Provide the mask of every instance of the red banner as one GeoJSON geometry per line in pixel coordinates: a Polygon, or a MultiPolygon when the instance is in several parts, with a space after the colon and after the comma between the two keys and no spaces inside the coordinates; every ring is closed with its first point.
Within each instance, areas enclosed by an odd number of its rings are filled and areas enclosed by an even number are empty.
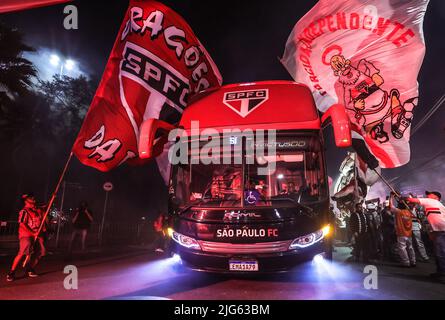
{"type": "Polygon", "coordinates": [[[28,9],[45,6],[68,2],[72,1],[70,0],[2,0],[0,4],[0,13],[4,13],[9,12],[23,10],[28,9]]]}
{"type": "Polygon", "coordinates": [[[205,49],[196,37],[188,24],[173,10],[156,1],[143,1],[131,0],[100,84],[81,129],[73,150],[75,154],[83,164],[94,167],[102,171],[107,171],[127,161],[137,162],[139,129],[144,120],[155,118],[174,124],[178,122],[189,98],[196,93],[209,87],[221,85],[221,77],[217,68],[205,49]]]}

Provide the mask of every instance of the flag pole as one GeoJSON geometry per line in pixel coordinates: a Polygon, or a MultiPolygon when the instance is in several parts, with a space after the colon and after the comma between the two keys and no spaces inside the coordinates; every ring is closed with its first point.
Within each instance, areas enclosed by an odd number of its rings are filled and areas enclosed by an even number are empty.
{"type": "Polygon", "coordinates": [[[375,168],[373,170],[379,177],[388,187],[391,191],[397,195],[397,197],[400,197],[400,195],[390,184],[375,168]]]}
{"type": "Polygon", "coordinates": [[[360,197],[360,193],[358,189],[357,172],[357,153],[355,152],[353,153],[354,165],[354,173],[353,177],[355,185],[354,191],[354,195],[358,198],[360,197]]]}
{"type": "MultiPolygon", "coordinates": [[[[390,189],[396,196],[396,197],[400,199],[401,197],[400,193],[398,193],[384,177],[374,168],[373,170],[379,177],[390,189]]],[[[403,200],[402,201],[402,202],[405,206],[411,213],[412,215],[412,212],[407,203],[403,200]]]]}
{"type": "MultiPolygon", "coordinates": [[[[49,202],[48,202],[46,210],[36,235],[34,237],[34,244],[35,242],[39,236],[42,230],[52,205],[54,201],[61,184],[68,168],[68,167],[73,155],[73,151],[71,150],[68,158],[64,166],[64,168],[59,178],[58,182],[49,202]]],[[[30,259],[30,255],[27,255],[24,262],[23,263],[23,267],[25,267],[29,261],[30,259]]]]}

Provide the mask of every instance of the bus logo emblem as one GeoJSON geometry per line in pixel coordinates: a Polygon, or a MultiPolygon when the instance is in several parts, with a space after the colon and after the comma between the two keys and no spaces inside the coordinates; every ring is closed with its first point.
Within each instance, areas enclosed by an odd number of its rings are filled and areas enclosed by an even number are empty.
{"type": "Polygon", "coordinates": [[[228,219],[228,220],[244,218],[259,218],[263,217],[261,215],[254,212],[238,212],[233,211],[229,212],[226,212],[224,216],[224,220],[228,219]]]}
{"type": "Polygon", "coordinates": [[[226,92],[224,95],[223,103],[234,111],[242,117],[244,118],[263,103],[268,100],[269,96],[269,89],[259,89],[257,90],[247,90],[231,92],[226,92]]]}

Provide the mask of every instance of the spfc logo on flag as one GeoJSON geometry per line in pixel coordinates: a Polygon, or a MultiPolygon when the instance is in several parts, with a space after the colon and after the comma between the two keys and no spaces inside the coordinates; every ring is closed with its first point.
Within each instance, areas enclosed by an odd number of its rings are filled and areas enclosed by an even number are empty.
{"type": "Polygon", "coordinates": [[[268,89],[259,89],[257,90],[250,90],[231,92],[226,92],[224,95],[223,103],[244,118],[255,109],[269,99],[269,93],[268,89]]]}

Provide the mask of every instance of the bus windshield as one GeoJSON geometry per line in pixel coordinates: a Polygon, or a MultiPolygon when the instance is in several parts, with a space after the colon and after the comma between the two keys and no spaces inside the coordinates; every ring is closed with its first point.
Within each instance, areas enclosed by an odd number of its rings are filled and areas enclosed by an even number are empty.
{"type": "Polygon", "coordinates": [[[319,139],[312,139],[310,144],[295,147],[285,142],[293,140],[289,138],[282,138],[276,147],[276,156],[266,156],[244,155],[244,160],[242,164],[196,164],[178,165],[173,168],[172,183],[174,196],[180,208],[195,206],[200,207],[215,207],[234,208],[258,206],[275,207],[292,207],[297,205],[319,201],[327,197],[326,179],[319,139]],[[274,162],[274,166],[270,166],[270,162],[274,162]],[[262,167],[263,172],[259,171],[262,167]],[[265,160],[269,162],[268,166],[265,160]]]}

